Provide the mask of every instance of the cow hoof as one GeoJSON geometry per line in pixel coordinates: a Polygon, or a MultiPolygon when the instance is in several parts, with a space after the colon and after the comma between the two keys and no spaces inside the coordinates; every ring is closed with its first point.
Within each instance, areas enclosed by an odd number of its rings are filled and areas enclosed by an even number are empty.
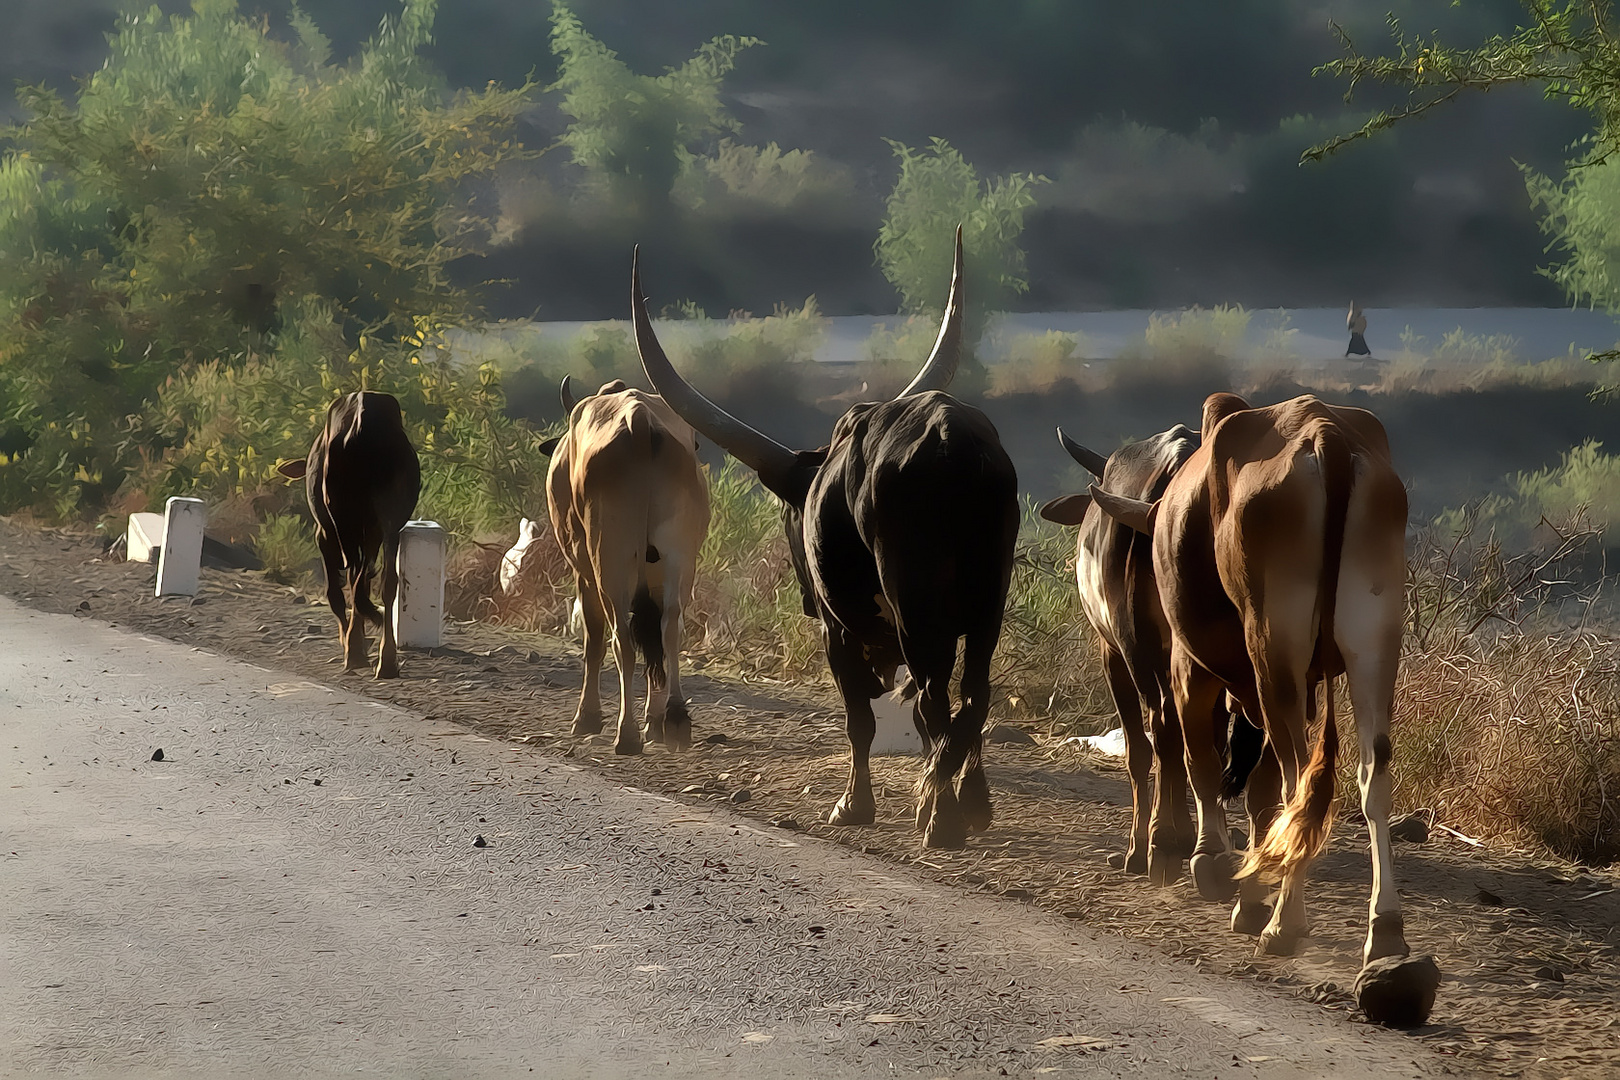
{"type": "Polygon", "coordinates": [[[1156,847],[1150,847],[1145,863],[1145,871],[1152,885],[1159,887],[1167,887],[1180,880],[1183,874],[1183,858],[1175,854],[1156,847]]]}
{"type": "Polygon", "coordinates": [[[691,748],[692,743],[690,723],[684,724],[666,723],[662,740],[665,746],[672,751],[685,751],[691,748]]]}
{"type": "Polygon", "coordinates": [[[603,722],[600,718],[590,719],[582,717],[576,717],[571,728],[571,734],[575,736],[588,736],[598,734],[603,730],[603,722]]]}
{"type": "Polygon", "coordinates": [[[1230,926],[1232,932],[1253,937],[1259,937],[1270,922],[1273,913],[1270,905],[1259,903],[1245,904],[1240,900],[1233,910],[1230,926]]]}
{"type": "Polygon", "coordinates": [[[628,756],[640,755],[643,750],[643,744],[638,740],[629,740],[621,738],[615,741],[614,748],[615,755],[628,756]]]}
{"type": "Polygon", "coordinates": [[[1127,873],[1133,875],[1144,875],[1148,872],[1149,858],[1147,854],[1140,850],[1134,849],[1124,854],[1111,855],[1109,859],[1110,865],[1123,870],[1127,873]]]}
{"type": "Polygon", "coordinates": [[[987,780],[982,769],[976,769],[963,775],[957,788],[958,804],[961,809],[967,830],[971,833],[982,833],[992,825],[993,813],[987,780]]]}
{"type": "Polygon", "coordinates": [[[1259,935],[1259,949],[1263,954],[1288,957],[1294,955],[1307,934],[1301,931],[1281,930],[1268,925],[1259,935]]]}
{"type": "Polygon", "coordinates": [[[399,677],[399,669],[397,664],[388,666],[379,666],[375,674],[375,678],[379,680],[396,679],[399,677]]]}
{"type": "Polygon", "coordinates": [[[1426,1023],[1432,1010],[1441,974],[1432,956],[1424,955],[1416,957],[1385,957],[1366,966],[1357,977],[1354,987],[1357,1003],[1370,1020],[1384,1025],[1401,1028],[1419,1027],[1426,1023]]]}
{"type": "Polygon", "coordinates": [[[1219,902],[1229,902],[1237,892],[1237,885],[1232,872],[1232,859],[1229,853],[1222,852],[1213,854],[1205,853],[1195,854],[1191,861],[1192,876],[1199,892],[1204,899],[1219,902]]]}
{"type": "Polygon", "coordinates": [[[944,850],[960,850],[966,846],[967,832],[965,823],[958,814],[953,820],[935,812],[923,834],[923,844],[925,848],[944,850]]]}
{"type": "Polygon", "coordinates": [[[875,802],[868,800],[857,801],[846,793],[835,805],[828,818],[829,824],[836,826],[865,826],[875,823],[875,802]]]}

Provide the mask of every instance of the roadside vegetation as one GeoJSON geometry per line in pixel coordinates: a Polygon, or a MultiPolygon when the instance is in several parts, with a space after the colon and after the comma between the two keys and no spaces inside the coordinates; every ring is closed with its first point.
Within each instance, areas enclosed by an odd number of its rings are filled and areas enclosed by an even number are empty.
{"type": "MultiPolygon", "coordinates": [[[[613,378],[642,381],[633,343],[623,325],[596,324],[564,336],[522,325],[486,327],[474,294],[453,284],[450,263],[484,254],[510,232],[509,205],[490,196],[507,164],[537,152],[517,139],[522,111],[544,91],[575,121],[561,144],[577,171],[573,189],[510,196],[560,213],[707,214],[727,200],[783,210],[833,197],[851,180],[807,151],[745,145],[717,90],[752,38],[715,37],[681,67],[658,77],[634,73],[560,4],[552,6],[558,84],[452,92],[422,62],[437,0],[408,0],[352,62],[335,65],[318,26],[295,14],[295,40],[277,40],[228,0],[195,0],[191,14],[125,16],[107,64],[70,100],[36,89],[0,163],[0,512],[121,529],[124,515],[182,493],[207,499],[213,530],[254,544],[274,579],[309,586],[316,570],[302,490],[275,475],[276,462],[303,456],[333,397],[363,387],[398,396],[425,467],[419,514],[445,524],[457,541],[449,600],[453,615],[557,633],[566,625],[573,587],[548,528],[511,596],[497,589],[498,565],[521,517],[545,517],[543,438],[561,418],[555,388],[569,374],[587,391],[613,378]]],[[[1581,615],[1594,609],[1561,582],[1601,580],[1594,532],[1620,500],[1620,465],[1589,443],[1554,468],[1511,478],[1504,495],[1441,516],[1414,546],[1408,659],[1400,691],[1400,801],[1470,834],[1592,859],[1614,857],[1620,766],[1614,647],[1581,615]]],[[[816,443],[851,401],[889,395],[909,378],[935,336],[954,223],[965,225],[976,343],[995,306],[1026,287],[1020,237],[1041,176],[982,177],[948,142],[893,144],[898,175],[873,252],[906,314],[873,335],[855,372],[830,375],[812,361],[827,328],[814,296],[765,316],[712,317],[692,303],[667,303],[667,341],[695,382],[741,416],[792,417],[816,443]]],[[[1103,363],[1077,335],[1030,335],[1007,342],[997,363],[966,365],[957,389],[975,399],[1041,394],[1061,385],[1153,395],[1196,380],[1249,392],[1272,384],[1389,394],[1457,385],[1580,385],[1594,370],[1577,356],[1526,366],[1506,341],[1450,335],[1436,345],[1415,341],[1364,381],[1303,373],[1284,320],[1224,305],[1156,315],[1140,343],[1103,363]],[[1256,324],[1265,330],[1259,358],[1240,356],[1256,324]]],[[[815,623],[803,614],[774,499],[730,463],[710,471],[713,517],[687,633],[695,663],[742,677],[830,688],[815,623]]],[[[1075,593],[1072,534],[1040,520],[1028,505],[995,677],[999,715],[1053,734],[1097,733],[1114,719],[1075,593]]]]}

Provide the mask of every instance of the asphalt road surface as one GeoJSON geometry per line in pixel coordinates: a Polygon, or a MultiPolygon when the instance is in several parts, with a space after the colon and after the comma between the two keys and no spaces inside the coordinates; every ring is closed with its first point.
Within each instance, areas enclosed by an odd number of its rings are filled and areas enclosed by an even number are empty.
{"type": "Polygon", "coordinates": [[[81,1076],[731,1077],[1022,1076],[1403,1077],[1450,1071],[1413,1040],[1215,977],[1014,901],[955,891],[837,846],[612,783],[565,760],[492,741],[364,699],[359,678],[349,693],[81,618],[39,614],[0,598],[0,1073],[81,1076]]]}

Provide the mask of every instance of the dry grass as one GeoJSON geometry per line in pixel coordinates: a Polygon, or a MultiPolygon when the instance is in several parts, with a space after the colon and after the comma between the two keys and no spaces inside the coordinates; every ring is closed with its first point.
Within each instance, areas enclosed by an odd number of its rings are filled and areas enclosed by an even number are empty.
{"type": "Polygon", "coordinates": [[[1547,851],[1582,862],[1607,863],[1620,857],[1620,643],[1586,622],[1601,600],[1601,578],[1582,589],[1581,555],[1599,539],[1595,532],[1546,526],[1541,550],[1508,556],[1490,537],[1419,535],[1414,546],[1409,592],[1409,634],[1395,698],[1396,797],[1399,807],[1429,809],[1439,821],[1476,838],[1547,851]]]}

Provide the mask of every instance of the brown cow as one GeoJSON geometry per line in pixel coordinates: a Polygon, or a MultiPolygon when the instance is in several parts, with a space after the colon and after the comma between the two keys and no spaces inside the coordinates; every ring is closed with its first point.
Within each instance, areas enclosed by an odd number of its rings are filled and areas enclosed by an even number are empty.
{"type": "Polygon", "coordinates": [[[1233,394],[1215,394],[1204,403],[1203,442],[1153,504],[1091,488],[1094,501],[1112,516],[1154,536],[1153,562],[1171,635],[1171,679],[1188,749],[1189,775],[1198,801],[1198,839],[1193,860],[1193,877],[1206,898],[1231,898],[1235,863],[1220,799],[1221,765],[1213,726],[1223,691],[1232,693],[1250,717],[1262,717],[1270,750],[1250,778],[1250,806],[1271,804],[1246,862],[1232,929],[1259,935],[1265,952],[1291,954],[1308,931],[1303,889],[1309,863],[1324,846],[1331,825],[1338,735],[1333,715],[1332,679],[1345,673],[1359,736],[1361,801],[1371,835],[1373,883],[1364,962],[1407,955],[1401,903],[1394,879],[1390,832],[1390,716],[1403,624],[1407,497],[1391,464],[1387,438],[1377,418],[1365,410],[1330,406],[1309,395],[1266,408],[1252,408],[1233,394]],[[1313,749],[1308,730],[1319,681],[1325,721],[1313,749]],[[1261,878],[1281,878],[1275,911],[1265,907],[1261,878]]]}
{"type": "Polygon", "coordinates": [[[421,486],[418,456],[405,432],[399,401],[387,393],[356,391],[334,401],[306,459],[280,464],[277,471],[292,479],[303,478],[325,570],[328,602],[339,623],[346,670],[367,666],[366,620],[381,625],[383,637],[376,670],[377,679],[398,677],[397,647],[391,614],[398,590],[397,557],[401,531],[414,512],[421,486]],[[369,589],[381,550],[381,612],[372,602],[369,589]],[[345,586],[353,596],[352,619],[345,602],[345,586]]]}
{"type": "Polygon", "coordinates": [[[610,634],[619,675],[620,703],[615,753],[634,754],[642,750],[642,731],[631,718],[631,682],[638,648],[647,668],[646,737],[675,749],[690,748],[692,726],[679,683],[682,609],[692,598],[698,552],[707,534],[710,512],[707,483],[697,459],[693,429],[656,395],[629,388],[618,379],[603,385],[597,394],[575,403],[565,378],[562,393],[569,415],[568,433],[542,445],[552,458],[546,483],[551,522],[565,557],[575,573],[584,631],[585,680],[573,727],[574,734],[593,734],[603,728],[598,679],[610,634]]]}

